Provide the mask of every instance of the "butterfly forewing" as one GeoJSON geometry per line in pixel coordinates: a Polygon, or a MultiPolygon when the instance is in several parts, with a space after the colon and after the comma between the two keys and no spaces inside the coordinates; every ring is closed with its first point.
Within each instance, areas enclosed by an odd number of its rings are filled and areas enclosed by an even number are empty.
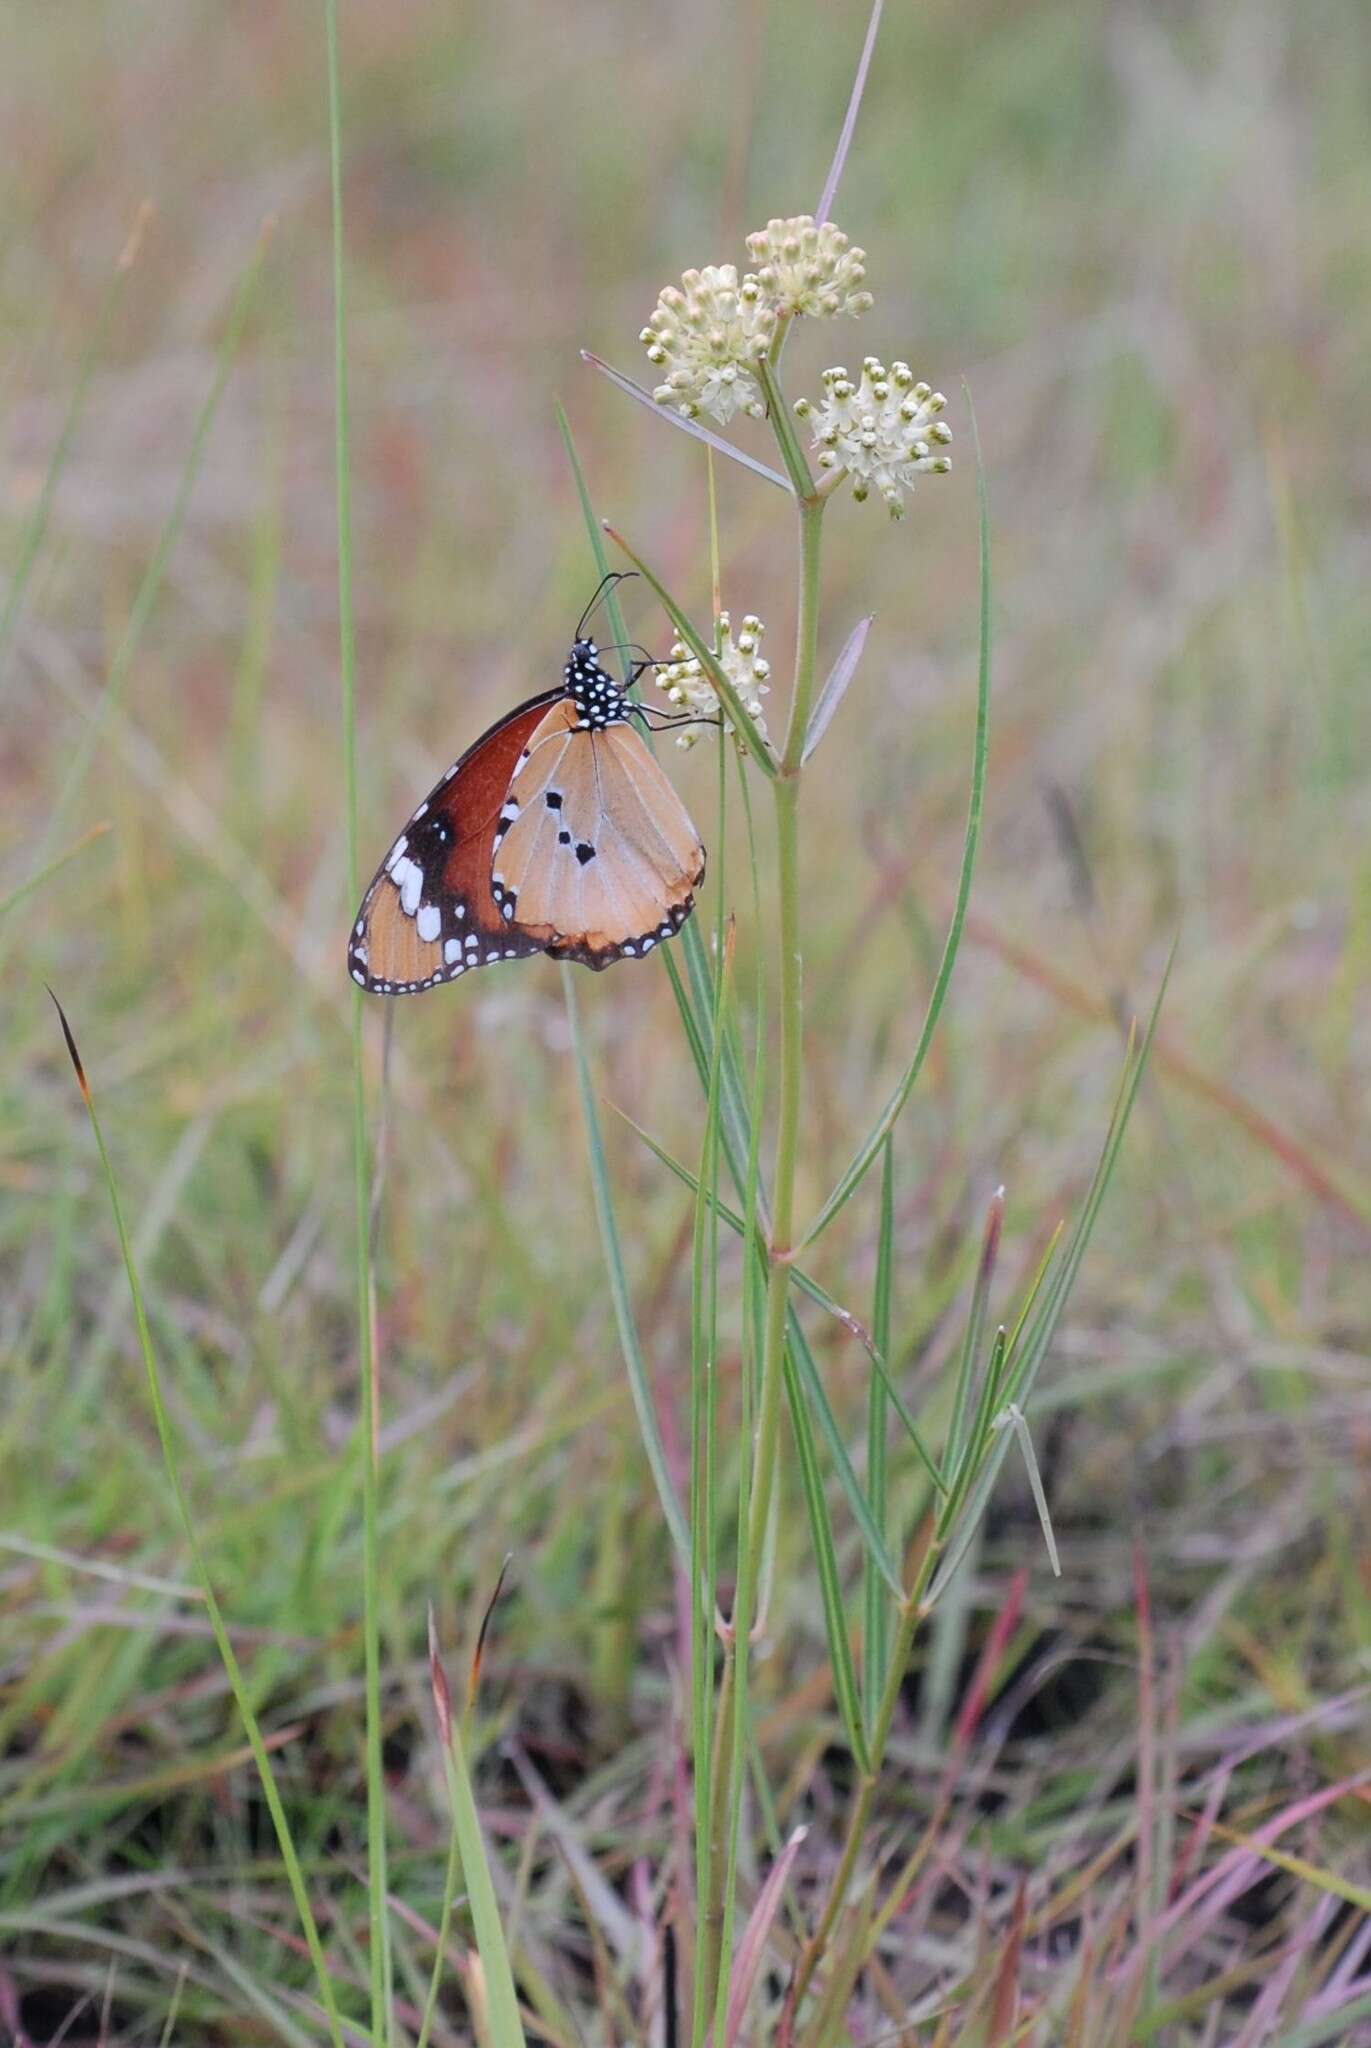
{"type": "Polygon", "coordinates": [[[503,908],[513,905],[512,930],[534,935],[550,954],[600,968],[622,957],[639,957],[678,929],[688,915],[704,871],[704,849],[681,801],[633,728],[624,720],[587,730],[569,702],[550,709],[512,783],[507,808],[512,815],[495,849],[494,888],[503,908]]]}
{"type": "Polygon", "coordinates": [[[437,784],[394,843],[368,889],[356,917],[349,946],[349,971],[368,992],[387,994],[415,993],[501,959],[522,957],[544,949],[537,940],[515,931],[491,891],[492,853],[515,770],[550,704],[563,702],[561,691],[552,691],[522,704],[484,734],[437,784]]]}

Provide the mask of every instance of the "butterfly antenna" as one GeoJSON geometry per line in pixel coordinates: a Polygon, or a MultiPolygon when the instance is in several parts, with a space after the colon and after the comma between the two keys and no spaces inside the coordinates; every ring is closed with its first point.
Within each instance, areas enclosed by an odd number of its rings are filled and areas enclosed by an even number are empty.
{"type": "Polygon", "coordinates": [[[637,572],[609,571],[601,580],[584,611],[576,629],[575,637],[578,641],[583,637],[585,628],[590,618],[609,588],[613,587],[620,581],[636,576],[637,572]]]}

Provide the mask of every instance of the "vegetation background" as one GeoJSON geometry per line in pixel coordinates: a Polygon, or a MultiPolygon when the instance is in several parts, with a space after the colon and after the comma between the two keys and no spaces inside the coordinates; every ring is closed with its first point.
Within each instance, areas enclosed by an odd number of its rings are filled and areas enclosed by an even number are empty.
{"type": "MultiPolygon", "coordinates": [[[[907,1927],[933,2034],[941,2006],[999,1951],[1021,1877],[1032,1917],[1015,1963],[1028,2023],[1065,1986],[1081,2033],[1020,2031],[1013,2039],[1371,2041],[1367,1742],[1371,1542],[1371,49],[1356,7],[1316,0],[892,0],[836,215],[867,252],[877,308],[859,327],[798,334],[786,359],[792,389],[882,348],[975,395],[992,505],[997,636],[987,820],[971,916],[935,1052],[896,1139],[894,1357],[921,1399],[948,1361],[990,1190],[1008,1189],[1003,1270],[1018,1286],[1092,1171],[1121,1057],[1121,1033],[1182,933],[1166,1016],[1122,1164],[1031,1418],[1063,1561],[1054,1581],[1021,1467],[1007,1468],[959,1596],[918,1652],[872,1854],[933,1804],[977,1658],[1025,1567],[1023,1601],[962,1752],[937,1873],[907,1927]],[[1181,1920],[1165,1918],[1202,1872],[1227,1870],[1181,1920]],[[1109,2032],[1142,1954],[1147,1996],[1109,2032]]],[[[149,1296],[189,1491],[344,1976],[365,1933],[344,810],[338,740],[327,112],[320,9],[245,1],[7,9],[0,252],[0,2037],[272,2041],[309,1978],[240,1730],[179,1539],[95,1154],[43,983],[63,996],[96,1088],[149,1296]]],[[[845,106],[866,9],[771,5],[345,2],[342,13],[364,860],[461,744],[507,704],[545,685],[594,578],[553,395],[568,409],[599,510],[705,612],[702,464],[676,436],[595,378],[584,346],[642,379],[637,333],[661,285],[687,264],[743,259],[743,233],[815,203],[845,106]]],[[[514,1555],[481,1681],[478,1782],[501,1885],[552,1998],[587,2039],[631,2039],[651,1972],[635,1944],[676,1822],[676,1618],[668,1547],[625,1392],[555,968],[535,963],[401,1007],[378,1211],[386,1765],[401,1990],[421,2003],[448,1837],[424,1660],[426,1603],[465,1656],[506,1552],[514,1555]]],[[[829,658],[861,612],[877,622],[808,799],[807,1147],[801,1211],[814,1207],[910,1054],[956,884],[974,709],[976,488],[959,400],[959,463],[898,528],[878,506],[833,509],[826,562],[829,658]]],[[[841,1819],[825,1646],[801,1515],[783,1517],[773,1654],[755,1676],[781,1828],[812,1829],[793,1883],[801,1911],[841,1819]]],[[[602,1095],[688,1157],[699,1099],[656,965],[586,979],[579,990],[602,1095]]],[[[664,1427],[680,1440],[692,1203],[607,1111],[613,1181],[664,1427]]],[[[725,464],[719,479],[725,602],[786,617],[793,571],[761,486],[725,464]]],[[[865,1314],[874,1264],[874,1186],[823,1243],[821,1279],[865,1314]]],[[[857,1443],[866,1363],[850,1335],[818,1316],[813,1333],[831,1397],[857,1443]]],[[[470,2039],[462,1916],[440,2040],[470,2039]]],[[[670,760],[679,788],[712,816],[712,745],[670,760]]],[[[666,645],[646,597],[627,597],[631,630],[666,645]]]]}

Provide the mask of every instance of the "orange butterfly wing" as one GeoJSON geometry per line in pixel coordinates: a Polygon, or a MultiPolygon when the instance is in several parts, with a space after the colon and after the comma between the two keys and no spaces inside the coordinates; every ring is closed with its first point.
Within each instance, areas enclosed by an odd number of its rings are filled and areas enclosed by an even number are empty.
{"type": "Polygon", "coordinates": [[[506,799],[521,759],[541,721],[564,694],[558,690],[544,693],[516,708],[478,739],[420,804],[374,876],[355,918],[349,942],[349,974],[366,992],[390,995],[417,993],[479,967],[545,950],[540,940],[515,930],[492,894],[492,855],[506,799]]]}
{"type": "Polygon", "coordinates": [[[705,868],[705,851],[681,800],[631,724],[619,718],[596,731],[579,721],[574,704],[569,701],[548,711],[509,789],[506,824],[496,842],[492,887],[503,912],[512,912],[512,930],[534,936],[549,954],[600,969],[623,957],[641,957],[676,931],[689,915],[705,868]]]}

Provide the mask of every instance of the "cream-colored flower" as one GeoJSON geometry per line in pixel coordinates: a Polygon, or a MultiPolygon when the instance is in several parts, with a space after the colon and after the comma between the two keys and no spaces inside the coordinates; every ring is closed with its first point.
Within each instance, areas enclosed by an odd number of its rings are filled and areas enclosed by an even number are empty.
{"type": "Polygon", "coordinates": [[[884,499],[893,518],[903,516],[905,495],[919,474],[945,474],[952,466],[943,450],[952,440],[951,430],[939,416],[947,403],[943,395],[915,379],[907,364],[896,362],[888,370],[876,357],[867,357],[856,385],[841,366],[824,372],[825,397],[816,408],[803,398],[795,404],[796,414],[812,422],[813,442],[820,468],[850,475],[855,499],[864,500],[874,485],[884,499]]]}
{"type": "Polygon", "coordinates": [[[862,314],[874,304],[871,293],[864,289],[865,251],[850,245],[847,236],[830,221],[817,227],[811,214],[769,221],[765,229],[746,236],[747,246],[756,268],[756,282],[780,313],[824,317],[862,314]]]}
{"type": "MultiPolygon", "coordinates": [[[[769,692],[769,664],[758,650],[765,628],[755,615],[745,615],[735,641],[729,612],[722,612],[717,620],[719,662],[754,724],[766,735],[761,697],[769,692]]],[[[720,716],[720,701],[700,662],[679,640],[672,646],[669,661],[657,667],[656,680],[675,710],[713,721],[720,716]]],[[[678,746],[687,749],[695,744],[704,726],[691,726],[677,735],[678,746]]],[[[734,728],[725,718],[722,729],[731,734],[734,728]]]]}
{"type": "Polygon", "coordinates": [[[748,276],[740,284],[735,266],[725,265],[684,272],[680,288],[664,287],[653,316],[640,335],[650,362],[666,374],[653,395],[658,403],[673,406],[688,419],[704,411],[725,425],[739,409],[760,418],[766,410],[752,366],[766,353],[776,329],[776,315],[756,281],[748,276]]]}

